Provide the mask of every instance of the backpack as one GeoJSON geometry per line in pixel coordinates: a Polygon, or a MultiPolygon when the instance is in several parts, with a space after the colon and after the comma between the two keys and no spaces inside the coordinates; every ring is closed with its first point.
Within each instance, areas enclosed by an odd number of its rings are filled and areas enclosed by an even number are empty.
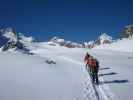
{"type": "Polygon", "coordinates": [[[93,72],[97,72],[99,68],[99,61],[96,59],[92,57],[90,57],[87,61],[87,63],[92,70],[93,72]]]}

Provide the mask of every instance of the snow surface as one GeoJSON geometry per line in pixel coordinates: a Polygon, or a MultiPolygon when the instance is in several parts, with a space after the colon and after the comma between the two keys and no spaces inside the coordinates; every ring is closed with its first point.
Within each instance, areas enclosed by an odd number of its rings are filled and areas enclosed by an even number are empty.
{"type": "Polygon", "coordinates": [[[94,49],[101,49],[108,50],[112,50],[115,51],[113,50],[118,51],[129,52],[133,52],[133,45],[132,47],[133,41],[133,37],[129,38],[123,38],[122,40],[118,40],[110,44],[103,44],[95,47],[94,49]]]}
{"type": "MultiPolygon", "coordinates": [[[[68,60],[66,60],[61,57],[60,57],[58,53],[52,56],[48,54],[46,49],[45,53],[43,53],[42,57],[37,56],[30,56],[22,54],[17,53],[11,54],[13,53],[0,53],[0,60],[3,62],[0,62],[0,88],[0,99],[3,100],[54,100],[73,100],[77,98],[81,100],[83,99],[83,95],[82,80],[81,68],[79,64],[72,63],[68,60]],[[55,64],[50,64],[46,63],[46,60],[53,60],[57,63],[55,64]]],[[[51,53],[53,52],[50,49],[51,53]]]]}
{"type": "Polygon", "coordinates": [[[36,55],[28,55],[17,52],[13,53],[9,52],[0,52],[0,100],[133,100],[132,90],[133,92],[133,77],[132,79],[133,73],[132,74],[133,66],[133,53],[127,53],[108,50],[92,49],[93,50],[75,48],[71,49],[64,47],[58,46],[52,46],[45,42],[41,42],[43,43],[34,44],[34,48],[31,52],[36,55]],[[99,75],[100,85],[98,86],[93,85],[90,80],[90,77],[85,68],[85,65],[83,61],[86,52],[88,52],[97,58],[100,62],[100,66],[99,75]]]}

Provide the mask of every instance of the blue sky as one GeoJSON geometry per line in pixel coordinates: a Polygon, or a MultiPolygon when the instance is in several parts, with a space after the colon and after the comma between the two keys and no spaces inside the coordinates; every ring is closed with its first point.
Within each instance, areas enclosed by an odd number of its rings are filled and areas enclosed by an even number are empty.
{"type": "Polygon", "coordinates": [[[47,40],[54,36],[58,36],[65,39],[70,40],[81,42],[82,41],[87,41],[95,39],[103,32],[107,32],[107,33],[115,38],[117,38],[118,37],[120,32],[122,31],[123,27],[129,24],[133,24],[133,15],[132,11],[133,7],[133,0],[20,0],[1,0],[0,5],[0,25],[1,27],[5,26],[9,26],[15,28],[17,32],[21,32],[26,34],[27,35],[32,35],[36,38],[40,40],[47,40]]]}

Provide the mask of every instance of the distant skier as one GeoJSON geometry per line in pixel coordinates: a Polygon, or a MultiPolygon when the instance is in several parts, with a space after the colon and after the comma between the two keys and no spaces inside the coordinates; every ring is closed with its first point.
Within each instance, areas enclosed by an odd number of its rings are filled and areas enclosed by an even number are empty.
{"type": "Polygon", "coordinates": [[[92,79],[92,82],[98,84],[99,83],[98,80],[98,74],[99,64],[98,60],[91,56],[90,54],[86,53],[86,55],[84,59],[84,60],[86,64],[86,68],[90,75],[92,79]]]}
{"type": "Polygon", "coordinates": [[[88,65],[88,59],[89,59],[91,55],[87,52],[85,56],[84,61],[86,65],[86,70],[90,72],[90,67],[88,65]]]}

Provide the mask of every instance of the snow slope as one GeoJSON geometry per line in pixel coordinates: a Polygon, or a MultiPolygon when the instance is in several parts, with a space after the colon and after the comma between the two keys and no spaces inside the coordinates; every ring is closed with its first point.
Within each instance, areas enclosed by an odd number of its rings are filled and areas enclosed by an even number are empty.
{"type": "Polygon", "coordinates": [[[40,43],[36,45],[36,49],[32,49],[34,50],[30,51],[36,55],[28,55],[20,53],[2,52],[0,54],[0,61],[1,59],[0,66],[0,100],[132,100],[133,96],[132,93],[133,89],[132,85],[133,81],[132,75],[133,76],[132,70],[133,61],[132,63],[133,57],[133,53],[128,53],[106,50],[102,50],[96,49],[92,50],[84,49],[69,49],[64,47],[56,46],[51,46],[46,43],[40,43]],[[100,85],[96,86],[91,83],[89,75],[86,70],[83,62],[84,56],[87,51],[97,58],[100,62],[100,66],[101,66],[99,74],[100,79],[100,85]]]}
{"type": "Polygon", "coordinates": [[[133,68],[133,61],[132,63],[133,57],[133,53],[123,52],[118,51],[102,50],[96,50],[96,49],[91,53],[94,55],[100,60],[100,66],[101,66],[99,74],[100,79],[101,83],[101,86],[105,92],[106,96],[109,97],[107,100],[132,100],[133,98],[132,91],[133,93],[133,86],[132,88],[133,81],[133,77],[132,79],[133,73],[132,74],[133,68]]]}
{"type": "Polygon", "coordinates": [[[71,63],[68,61],[64,59],[57,54],[53,55],[53,57],[50,55],[46,53],[42,56],[44,57],[35,56],[31,56],[18,53],[0,53],[0,60],[3,62],[0,62],[0,99],[3,100],[54,100],[73,100],[79,98],[77,99],[83,100],[83,96],[82,79],[81,69],[80,65],[71,63]],[[57,63],[55,64],[50,64],[46,63],[47,60],[51,61],[51,58],[55,62],[57,63]]]}
{"type": "Polygon", "coordinates": [[[96,49],[100,49],[113,50],[118,51],[129,52],[133,52],[133,45],[132,47],[133,41],[133,37],[129,38],[123,38],[122,40],[118,40],[110,44],[103,44],[95,47],[96,49]]]}

